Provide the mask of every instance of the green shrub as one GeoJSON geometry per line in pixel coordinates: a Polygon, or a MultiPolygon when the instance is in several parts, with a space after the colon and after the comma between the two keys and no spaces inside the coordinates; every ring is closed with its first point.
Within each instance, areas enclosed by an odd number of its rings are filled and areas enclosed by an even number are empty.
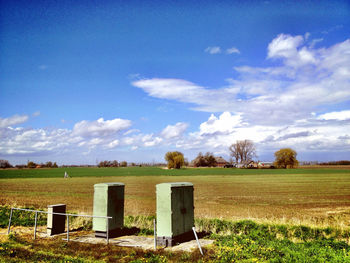
{"type": "MultiPolygon", "coordinates": [[[[350,235],[350,229],[342,230],[334,228],[314,228],[303,226],[296,226],[268,224],[262,224],[249,220],[234,221],[214,219],[196,219],[195,224],[198,232],[204,231],[208,233],[209,237],[215,240],[214,245],[206,249],[202,262],[325,262],[350,262],[350,245],[341,239],[348,239],[350,235]]],[[[131,250],[126,257],[131,262],[174,262],[174,257],[177,262],[190,262],[195,261],[200,262],[202,257],[197,252],[193,253],[183,253],[183,255],[179,255],[162,251],[139,253],[131,250]]],[[[21,239],[20,235],[11,234],[7,242],[0,243],[0,257],[8,258],[23,256],[25,253],[18,248],[18,244],[24,247],[27,247],[26,241],[21,239]]],[[[153,235],[153,224],[154,216],[126,216],[124,221],[126,227],[139,229],[137,234],[146,235],[153,235]]],[[[44,260],[53,262],[68,259],[68,257],[61,255],[59,256],[48,254],[44,257],[39,253],[29,252],[34,254],[30,255],[32,261],[40,261],[44,260]]],[[[17,211],[21,213],[13,217],[13,221],[17,217],[16,225],[22,225],[30,226],[33,222],[33,218],[28,217],[29,212],[17,211]]],[[[7,227],[10,208],[6,207],[0,207],[0,215],[6,222],[3,224],[7,227]]],[[[69,261],[76,262],[83,262],[82,259],[69,257],[69,261]]],[[[61,250],[69,248],[69,244],[65,243],[61,250]]],[[[105,250],[106,256],[108,256],[108,251],[105,250]]],[[[42,224],[47,223],[43,219],[42,224]]]]}
{"type": "MultiPolygon", "coordinates": [[[[35,222],[35,214],[36,213],[32,212],[17,210],[13,210],[13,212],[11,222],[11,226],[34,226],[35,222]]],[[[0,227],[3,228],[8,227],[11,208],[6,206],[0,206],[0,227]]],[[[45,225],[47,222],[47,215],[42,213],[38,213],[37,224],[38,225],[45,225]]],[[[26,209],[35,209],[32,207],[26,207],[26,209]]]]}

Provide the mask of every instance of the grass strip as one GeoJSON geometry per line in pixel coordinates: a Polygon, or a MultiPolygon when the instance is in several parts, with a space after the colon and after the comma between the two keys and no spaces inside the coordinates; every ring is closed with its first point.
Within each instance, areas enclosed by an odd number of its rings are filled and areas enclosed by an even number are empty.
{"type": "Polygon", "coordinates": [[[0,169],[0,179],[31,178],[63,178],[66,171],[71,177],[98,177],[121,176],[184,176],[191,175],[189,176],[204,175],[262,175],[267,174],[269,175],[282,174],[350,174],[350,169],[337,169],[325,168],[305,169],[301,168],[295,169],[248,169],[226,168],[191,168],[173,169],[169,170],[158,167],[129,167],[107,168],[80,168],[75,167],[71,168],[39,169],[0,169]]]}
{"type": "MultiPolygon", "coordinates": [[[[299,225],[283,225],[263,223],[259,223],[249,220],[234,221],[215,219],[195,219],[196,229],[215,241],[214,245],[205,250],[205,256],[201,257],[198,251],[191,253],[177,253],[160,250],[156,252],[127,248],[123,248],[101,244],[84,244],[72,242],[66,243],[60,238],[47,239],[43,238],[33,241],[32,235],[20,234],[22,235],[13,234],[3,237],[0,246],[0,262],[116,262],[242,262],[350,262],[350,229],[343,229],[331,227],[324,228],[310,227],[299,225]]],[[[124,220],[126,228],[138,228],[141,235],[153,235],[153,216],[126,216],[124,220]]],[[[32,218],[24,217],[15,224],[26,226],[32,224],[32,218]]],[[[0,212],[9,208],[0,207],[0,212]]],[[[80,223],[87,225],[86,221],[80,223]]]]}

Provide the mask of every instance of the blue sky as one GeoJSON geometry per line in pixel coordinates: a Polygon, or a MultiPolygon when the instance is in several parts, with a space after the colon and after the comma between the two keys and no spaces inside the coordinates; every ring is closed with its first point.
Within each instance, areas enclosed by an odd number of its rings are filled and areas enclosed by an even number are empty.
{"type": "Polygon", "coordinates": [[[347,1],[194,1],[61,1],[0,1],[0,157],[14,163],[56,161],[60,164],[94,164],[99,160],[121,160],[140,162],[163,161],[165,153],[170,150],[182,151],[190,161],[200,152],[211,152],[229,159],[228,147],[237,140],[249,139],[255,142],[259,160],[273,161],[273,153],[283,147],[291,147],[298,152],[298,160],[326,160],[350,159],[350,5],[347,1]]]}

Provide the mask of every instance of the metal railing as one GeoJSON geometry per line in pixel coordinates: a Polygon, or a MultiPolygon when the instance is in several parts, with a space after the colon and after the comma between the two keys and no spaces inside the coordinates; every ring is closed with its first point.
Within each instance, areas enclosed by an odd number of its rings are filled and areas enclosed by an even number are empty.
{"type": "Polygon", "coordinates": [[[8,232],[6,233],[10,234],[10,230],[12,217],[13,215],[13,210],[19,210],[24,211],[35,212],[35,216],[34,233],[34,239],[36,239],[37,219],[38,212],[39,213],[48,214],[59,215],[63,215],[67,217],[67,239],[65,239],[68,243],[69,241],[69,217],[71,216],[80,217],[99,218],[105,218],[106,220],[106,239],[107,245],[109,242],[109,219],[113,218],[109,216],[102,216],[84,215],[74,214],[62,213],[50,212],[37,210],[18,208],[11,208],[11,210],[9,220],[8,232]]]}
{"type": "MultiPolygon", "coordinates": [[[[59,215],[63,215],[67,217],[67,239],[63,239],[69,242],[69,216],[81,217],[98,218],[105,218],[106,220],[106,239],[107,245],[109,242],[109,219],[113,218],[112,217],[108,216],[101,216],[85,215],[73,214],[63,213],[49,212],[37,210],[18,208],[11,208],[11,210],[9,220],[8,230],[7,234],[11,234],[10,233],[11,222],[13,214],[13,210],[19,210],[24,211],[35,212],[34,236],[34,240],[36,237],[37,221],[38,213],[49,214],[59,215]]],[[[192,227],[193,232],[199,249],[201,254],[204,255],[197,235],[196,232],[195,227],[192,227]]],[[[154,228],[154,249],[157,250],[156,229],[156,220],[153,220],[154,228]]]]}

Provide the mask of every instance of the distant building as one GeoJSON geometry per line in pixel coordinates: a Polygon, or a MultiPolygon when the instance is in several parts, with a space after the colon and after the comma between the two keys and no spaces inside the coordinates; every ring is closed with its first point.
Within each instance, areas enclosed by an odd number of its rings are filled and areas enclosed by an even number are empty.
{"type": "Polygon", "coordinates": [[[258,163],[254,161],[249,161],[251,162],[248,162],[246,167],[249,168],[258,168],[258,163]]]}
{"type": "Polygon", "coordinates": [[[258,168],[274,168],[274,166],[273,162],[259,162],[258,164],[258,168]]]}
{"type": "Polygon", "coordinates": [[[252,160],[248,161],[247,161],[240,163],[239,163],[235,166],[238,168],[258,168],[258,164],[252,160]]]}
{"type": "Polygon", "coordinates": [[[217,163],[217,167],[224,167],[227,163],[228,165],[228,162],[220,156],[221,157],[215,157],[217,163]]]}

